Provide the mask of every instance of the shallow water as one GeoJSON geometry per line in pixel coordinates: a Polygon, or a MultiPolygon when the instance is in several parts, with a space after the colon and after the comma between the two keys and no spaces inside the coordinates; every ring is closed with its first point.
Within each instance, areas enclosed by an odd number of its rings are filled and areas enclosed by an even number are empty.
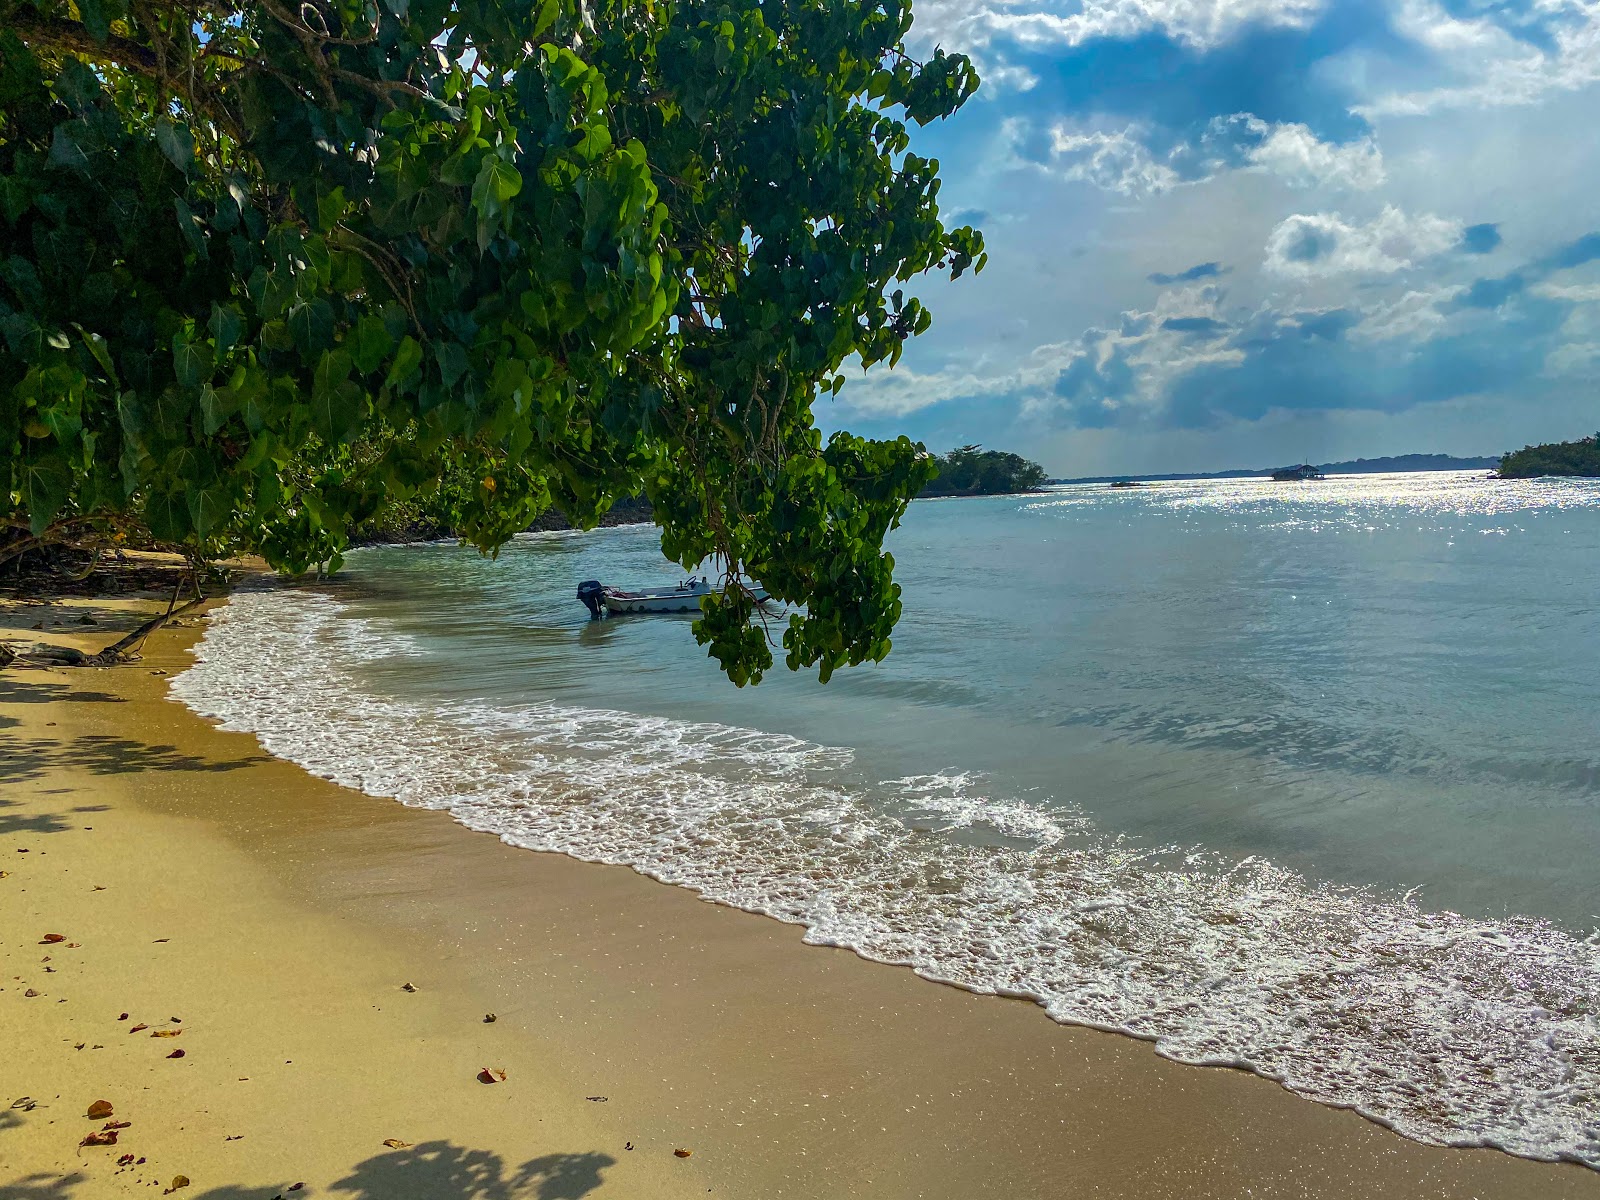
{"type": "Polygon", "coordinates": [[[175,691],[198,710],[258,734],[268,749],[354,787],[446,811],[517,844],[630,865],[718,900],[807,925],[807,936],[974,989],[1034,996],[1058,1019],[1132,1032],[1179,1060],[1244,1065],[1319,1100],[1353,1106],[1424,1141],[1498,1145],[1524,1155],[1600,1161],[1600,945],[1586,938],[1600,911],[1593,861],[1600,846],[1600,588],[1600,485],[1577,481],[1495,482],[1457,474],[1344,477],[1306,486],[1240,481],[1064,489],[1046,496],[916,503],[892,543],[907,601],[890,660],[818,683],[778,670],[759,689],[732,689],[691,639],[688,617],[589,620],[572,592],[579,579],[672,583],[649,527],[518,539],[494,563],[449,545],[361,551],[337,583],[238,596],[215,622],[175,691]]]}

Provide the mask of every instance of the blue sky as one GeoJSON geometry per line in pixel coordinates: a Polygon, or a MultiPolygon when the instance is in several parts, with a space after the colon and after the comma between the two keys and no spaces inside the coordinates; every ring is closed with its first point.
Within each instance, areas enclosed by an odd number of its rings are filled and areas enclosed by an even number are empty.
{"type": "Polygon", "coordinates": [[[942,210],[984,229],[991,263],[980,277],[918,284],[936,319],[895,368],[857,375],[820,415],[825,423],[879,436],[907,433],[941,450],[966,441],[1022,451],[1058,475],[1198,470],[1422,451],[1478,455],[1600,428],[1600,0],[919,0],[912,46],[965,51],[979,63],[985,86],[954,120],[918,132],[913,147],[942,161],[942,210]]]}

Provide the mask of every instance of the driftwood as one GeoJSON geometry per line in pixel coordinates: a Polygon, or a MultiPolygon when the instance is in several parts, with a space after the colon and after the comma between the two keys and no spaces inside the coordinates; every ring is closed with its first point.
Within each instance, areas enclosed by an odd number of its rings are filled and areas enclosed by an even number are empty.
{"type": "Polygon", "coordinates": [[[20,653],[0,643],[0,669],[14,663],[26,666],[77,666],[106,667],[135,662],[140,659],[139,650],[150,635],[173,619],[203,604],[207,599],[200,588],[198,572],[192,573],[180,580],[165,611],[145,622],[112,645],[95,653],[87,653],[75,648],[38,643],[20,653]],[[179,605],[185,582],[191,583],[195,594],[191,600],[179,605]]]}

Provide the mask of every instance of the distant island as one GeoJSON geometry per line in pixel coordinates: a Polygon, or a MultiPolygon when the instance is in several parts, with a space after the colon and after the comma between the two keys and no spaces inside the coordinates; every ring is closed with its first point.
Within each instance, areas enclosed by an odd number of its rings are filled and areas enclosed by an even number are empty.
{"type": "Polygon", "coordinates": [[[1046,481],[1046,472],[1040,465],[1013,453],[982,449],[981,445],[971,444],[954,449],[947,454],[931,456],[938,466],[938,475],[919,493],[922,498],[961,496],[1001,495],[1035,491],[1046,481]]]}
{"type": "Polygon", "coordinates": [[[1593,436],[1570,442],[1544,444],[1506,453],[1500,460],[1498,474],[1503,479],[1555,476],[1600,477],[1600,432],[1593,436]]]}
{"type": "MultiPolygon", "coordinates": [[[[1500,465],[1501,459],[1493,457],[1458,457],[1445,454],[1409,454],[1405,455],[1329,463],[1320,465],[1304,464],[1325,475],[1487,469],[1492,469],[1500,465]]],[[[1092,483],[1111,483],[1135,479],[1147,481],[1174,481],[1243,478],[1269,478],[1275,473],[1289,468],[1271,467],[1256,469],[1237,469],[1208,473],[1128,474],[1052,479],[1044,482],[1059,484],[1092,483]]]]}

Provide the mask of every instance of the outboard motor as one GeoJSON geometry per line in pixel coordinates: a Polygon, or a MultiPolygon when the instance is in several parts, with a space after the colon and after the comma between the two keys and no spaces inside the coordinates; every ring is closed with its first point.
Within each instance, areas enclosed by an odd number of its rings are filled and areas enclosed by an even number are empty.
{"type": "Polygon", "coordinates": [[[602,605],[603,585],[597,580],[590,580],[579,583],[576,596],[589,609],[592,618],[598,618],[602,616],[602,605]]]}

